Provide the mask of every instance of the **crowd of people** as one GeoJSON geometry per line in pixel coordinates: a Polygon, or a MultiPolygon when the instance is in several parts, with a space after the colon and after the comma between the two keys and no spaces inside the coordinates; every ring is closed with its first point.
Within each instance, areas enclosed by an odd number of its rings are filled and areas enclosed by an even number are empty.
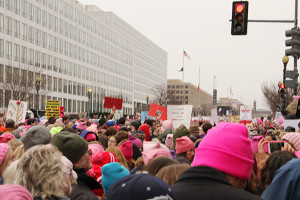
{"type": "Polygon", "coordinates": [[[0,199],[70,200],[144,200],[149,199],[154,200],[233,199],[265,199],[269,200],[300,199],[299,184],[300,170],[300,134],[289,127],[284,130],[282,126],[275,125],[272,120],[262,121],[251,130],[244,125],[236,123],[222,122],[215,126],[208,122],[202,121],[192,121],[189,127],[182,125],[175,129],[171,120],[164,121],[147,119],[143,122],[122,117],[117,120],[112,120],[115,110],[113,108],[111,114],[100,119],[71,119],[66,116],[62,118],[28,118],[25,123],[15,124],[14,120],[0,117],[0,199]],[[284,144],[280,148],[271,152],[269,143],[275,143],[284,144]]]}

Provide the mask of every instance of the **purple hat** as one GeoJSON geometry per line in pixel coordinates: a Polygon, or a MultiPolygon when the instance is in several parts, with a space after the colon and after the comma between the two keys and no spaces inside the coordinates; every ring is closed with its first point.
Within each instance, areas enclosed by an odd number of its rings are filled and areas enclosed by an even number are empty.
{"type": "Polygon", "coordinates": [[[143,144],[141,140],[131,135],[130,134],[128,139],[132,141],[132,143],[139,147],[143,146],[143,144]]]}

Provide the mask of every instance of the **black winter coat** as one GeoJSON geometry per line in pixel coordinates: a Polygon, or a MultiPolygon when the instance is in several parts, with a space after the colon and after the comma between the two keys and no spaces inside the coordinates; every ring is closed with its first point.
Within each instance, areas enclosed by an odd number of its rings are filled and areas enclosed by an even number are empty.
{"type": "Polygon", "coordinates": [[[171,187],[176,197],[176,200],[260,200],[261,198],[250,193],[244,190],[236,188],[231,184],[223,173],[213,168],[204,166],[198,166],[190,168],[182,173],[176,183],[171,187]]]}
{"type": "Polygon", "coordinates": [[[92,190],[101,188],[101,186],[97,181],[90,177],[85,174],[79,173],[77,172],[78,177],[77,181],[77,185],[73,188],[71,193],[68,197],[72,200],[98,200],[98,198],[92,191],[92,190]]]}

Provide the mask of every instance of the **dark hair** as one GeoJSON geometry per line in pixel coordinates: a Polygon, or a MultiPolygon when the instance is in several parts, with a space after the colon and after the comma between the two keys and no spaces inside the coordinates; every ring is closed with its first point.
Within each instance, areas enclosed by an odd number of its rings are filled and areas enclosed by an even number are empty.
{"type": "Polygon", "coordinates": [[[262,192],[270,185],[274,177],[275,173],[278,169],[289,161],[294,158],[298,158],[294,154],[288,151],[279,151],[272,153],[268,159],[267,159],[265,167],[262,170],[261,178],[262,184],[262,192]]]}
{"type": "Polygon", "coordinates": [[[71,119],[67,116],[64,116],[62,119],[63,122],[69,119],[71,119]]]}
{"type": "Polygon", "coordinates": [[[162,168],[155,176],[161,179],[169,185],[171,186],[171,185],[175,184],[175,183],[179,177],[181,173],[191,167],[187,164],[177,164],[173,165],[170,165],[162,168]]]}
{"type": "Polygon", "coordinates": [[[209,122],[205,122],[204,124],[203,122],[202,128],[205,133],[206,135],[208,131],[208,130],[212,128],[212,126],[209,122]]]}
{"type": "Polygon", "coordinates": [[[7,119],[5,122],[5,127],[8,128],[14,128],[15,123],[13,119],[7,119]]]}
{"type": "Polygon", "coordinates": [[[125,124],[126,119],[123,117],[121,117],[118,122],[120,123],[118,124],[125,124]]]}
{"type": "Polygon", "coordinates": [[[143,142],[145,139],[145,134],[137,133],[133,135],[135,136],[133,137],[135,137],[139,139],[143,142]]]}
{"type": "Polygon", "coordinates": [[[124,131],[119,131],[115,134],[121,139],[121,141],[125,139],[128,139],[129,135],[128,132],[124,131]]]}
{"type": "Polygon", "coordinates": [[[187,152],[183,152],[183,153],[176,154],[176,158],[181,157],[182,157],[187,159],[187,152]]]}
{"type": "Polygon", "coordinates": [[[109,126],[111,127],[108,127],[104,133],[104,135],[109,136],[115,135],[117,133],[117,129],[113,126],[109,126]]]}
{"type": "Polygon", "coordinates": [[[117,146],[121,141],[122,141],[118,135],[113,135],[110,137],[114,137],[116,141],[117,146]]]}
{"type": "Polygon", "coordinates": [[[176,161],[179,163],[185,164],[189,164],[190,166],[191,162],[185,157],[179,157],[181,156],[177,157],[176,155],[176,161]]]}
{"type": "Polygon", "coordinates": [[[91,121],[88,120],[86,123],[86,126],[89,127],[91,125],[91,121]]]}
{"type": "Polygon", "coordinates": [[[177,164],[179,163],[175,160],[171,158],[162,156],[158,156],[152,160],[145,166],[143,170],[149,172],[149,174],[151,174],[155,176],[163,167],[175,164],[177,164]]]}
{"type": "Polygon", "coordinates": [[[108,148],[108,137],[106,135],[103,135],[99,136],[99,141],[101,144],[105,149],[108,148]]]}
{"type": "Polygon", "coordinates": [[[148,119],[147,118],[144,122],[145,125],[147,123],[150,127],[154,124],[152,123],[155,123],[155,120],[148,119]]]}
{"type": "Polygon", "coordinates": [[[76,131],[72,128],[65,128],[60,131],[67,131],[72,133],[76,133],[76,131]]]}
{"type": "Polygon", "coordinates": [[[48,120],[49,124],[54,124],[56,122],[56,118],[54,117],[50,117],[48,120]]]}
{"type": "Polygon", "coordinates": [[[27,119],[27,125],[30,125],[36,121],[34,118],[31,118],[27,119]]]}

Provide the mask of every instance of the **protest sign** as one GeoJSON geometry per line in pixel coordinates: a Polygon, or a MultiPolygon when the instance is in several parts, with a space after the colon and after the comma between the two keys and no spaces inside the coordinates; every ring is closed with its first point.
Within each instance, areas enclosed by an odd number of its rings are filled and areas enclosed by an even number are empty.
{"type": "Polygon", "coordinates": [[[299,128],[298,126],[299,120],[300,119],[291,119],[287,120],[288,119],[284,120],[283,125],[284,125],[284,129],[285,129],[289,126],[295,128],[295,132],[298,132],[299,128]]]}
{"type": "Polygon", "coordinates": [[[104,106],[104,108],[113,108],[115,106],[116,109],[121,110],[122,110],[123,99],[114,98],[110,97],[105,97],[104,106]]]}
{"type": "Polygon", "coordinates": [[[276,125],[279,125],[279,120],[280,118],[284,118],[281,112],[276,112],[275,116],[275,120],[274,120],[276,125]]]}
{"type": "Polygon", "coordinates": [[[47,118],[53,117],[58,118],[60,117],[60,100],[47,100],[46,103],[46,114],[47,118]]]}
{"type": "Polygon", "coordinates": [[[251,123],[252,121],[252,106],[242,105],[240,107],[240,121],[246,121],[246,123],[251,123]]]}
{"type": "Polygon", "coordinates": [[[172,120],[173,122],[173,126],[175,129],[182,125],[183,124],[187,127],[185,128],[189,128],[191,120],[192,107],[194,107],[191,105],[168,105],[167,108],[167,112],[168,120],[172,120]]]}
{"type": "Polygon", "coordinates": [[[211,110],[211,114],[212,120],[211,122],[214,126],[214,124],[217,125],[218,123],[218,115],[217,108],[215,108],[211,110]]]}
{"type": "Polygon", "coordinates": [[[9,101],[8,110],[6,115],[6,119],[12,119],[14,120],[16,124],[23,122],[25,122],[26,113],[27,107],[27,102],[21,101],[11,100],[9,101]]]}
{"type": "Polygon", "coordinates": [[[148,115],[148,111],[141,111],[141,120],[142,122],[146,120],[145,119],[149,118],[150,119],[154,119],[154,117],[148,115]]]}
{"type": "Polygon", "coordinates": [[[167,108],[154,103],[152,103],[149,110],[148,115],[154,117],[158,119],[165,120],[167,120],[167,108]]]}

